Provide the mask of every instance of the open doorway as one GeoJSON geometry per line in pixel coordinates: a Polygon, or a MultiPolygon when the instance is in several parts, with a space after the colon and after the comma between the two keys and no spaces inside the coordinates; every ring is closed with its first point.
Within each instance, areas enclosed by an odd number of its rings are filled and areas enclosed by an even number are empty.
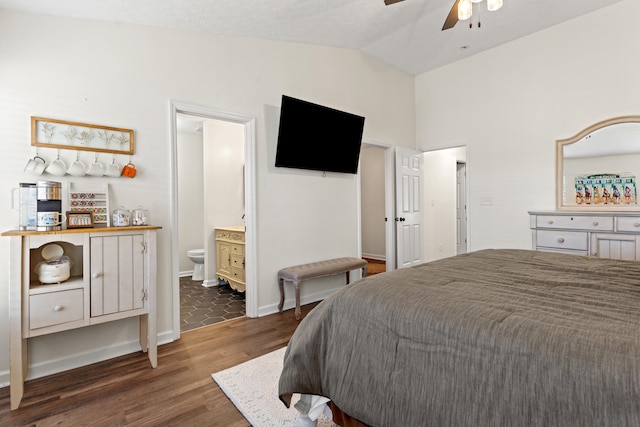
{"type": "Polygon", "coordinates": [[[393,221],[393,156],[389,146],[371,142],[363,142],[360,157],[359,177],[360,209],[360,241],[362,257],[369,262],[369,274],[374,274],[395,269],[396,267],[393,221]]]}
{"type": "Polygon", "coordinates": [[[179,338],[182,323],[181,316],[181,278],[196,270],[191,259],[185,264],[187,249],[181,242],[181,234],[186,232],[180,218],[188,218],[191,228],[199,228],[195,220],[200,216],[181,205],[185,200],[181,195],[191,196],[191,204],[194,199],[201,198],[201,203],[195,209],[201,209],[202,225],[201,240],[196,236],[186,244],[204,250],[203,276],[198,277],[197,286],[217,288],[218,282],[216,268],[216,226],[242,226],[244,237],[243,257],[245,281],[244,303],[247,317],[257,317],[255,258],[255,164],[254,160],[255,142],[254,119],[204,107],[171,102],[172,153],[172,231],[173,321],[175,339],[179,338]],[[195,148],[196,153],[192,161],[182,166],[178,155],[187,156],[181,147],[178,126],[179,118],[186,118],[203,124],[203,140],[199,157],[195,148]],[[194,184],[194,171],[199,170],[190,164],[198,161],[203,163],[202,184],[198,191],[198,185],[194,184]],[[217,138],[224,143],[232,143],[224,148],[208,141],[207,130],[214,140],[217,133],[226,132],[224,138],[217,138]],[[220,201],[225,199],[226,193],[229,209],[220,209],[220,201]],[[224,174],[225,179],[211,177],[212,173],[224,174]],[[188,174],[180,174],[186,166],[188,174]],[[235,175],[234,180],[228,179],[228,175],[235,175]]]}

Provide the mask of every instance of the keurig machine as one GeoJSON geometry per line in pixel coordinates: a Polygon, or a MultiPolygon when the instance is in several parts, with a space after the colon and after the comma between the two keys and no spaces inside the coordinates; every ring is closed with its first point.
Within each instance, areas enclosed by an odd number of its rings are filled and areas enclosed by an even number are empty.
{"type": "Polygon", "coordinates": [[[61,183],[53,181],[37,181],[36,187],[37,197],[37,231],[52,231],[61,229],[62,211],[62,198],[61,183]]]}

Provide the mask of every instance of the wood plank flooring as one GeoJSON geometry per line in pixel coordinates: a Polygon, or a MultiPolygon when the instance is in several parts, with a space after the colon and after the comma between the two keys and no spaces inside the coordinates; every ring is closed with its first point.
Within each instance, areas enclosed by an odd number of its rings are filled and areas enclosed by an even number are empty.
{"type": "MultiPolygon", "coordinates": [[[[158,368],[151,368],[146,354],[136,353],[26,382],[24,395],[21,405],[17,410],[10,411],[9,387],[0,388],[0,426],[122,426],[126,425],[147,426],[207,426],[244,427],[250,425],[212,379],[211,374],[286,346],[298,324],[291,309],[281,314],[275,314],[255,319],[243,317],[182,333],[181,340],[158,347],[158,368]]],[[[314,307],[316,303],[302,306],[303,317],[314,307]]]]}

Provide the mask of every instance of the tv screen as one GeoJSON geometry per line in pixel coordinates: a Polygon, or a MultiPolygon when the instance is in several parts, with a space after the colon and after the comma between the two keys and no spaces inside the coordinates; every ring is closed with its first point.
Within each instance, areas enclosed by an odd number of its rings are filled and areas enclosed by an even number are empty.
{"type": "Polygon", "coordinates": [[[358,164],[364,124],[364,117],[283,95],[281,107],[275,166],[282,167],[323,171],[330,172],[357,173],[358,164]]]}

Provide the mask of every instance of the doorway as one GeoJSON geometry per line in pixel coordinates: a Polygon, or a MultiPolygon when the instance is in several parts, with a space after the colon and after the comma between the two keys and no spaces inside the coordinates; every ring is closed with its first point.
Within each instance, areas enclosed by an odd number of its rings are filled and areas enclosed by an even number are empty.
{"type": "MultiPolygon", "coordinates": [[[[240,173],[245,179],[239,178],[239,189],[233,192],[243,200],[238,204],[243,205],[238,216],[238,222],[242,221],[241,216],[246,226],[245,241],[246,285],[245,299],[246,316],[257,317],[257,296],[255,262],[256,245],[255,240],[255,118],[216,110],[211,108],[175,102],[170,102],[171,119],[172,161],[171,176],[172,198],[172,245],[173,323],[174,338],[179,339],[181,326],[180,282],[181,270],[184,274],[184,265],[180,268],[180,259],[184,250],[180,246],[180,191],[179,184],[180,174],[178,158],[178,117],[183,115],[201,120],[207,125],[231,126],[240,129],[239,143],[244,150],[244,167],[240,164],[240,173]]],[[[203,196],[203,215],[205,224],[202,245],[209,254],[205,258],[205,269],[208,273],[208,281],[215,281],[215,240],[211,225],[209,224],[211,215],[206,214],[207,197],[203,196]]],[[[214,211],[209,208],[209,213],[214,211]]]]}
{"type": "Polygon", "coordinates": [[[360,203],[359,207],[360,231],[360,250],[362,257],[370,261],[370,272],[381,272],[396,269],[395,246],[393,216],[393,157],[391,147],[387,145],[369,141],[363,141],[362,145],[358,177],[359,181],[358,189],[360,203]]]}

